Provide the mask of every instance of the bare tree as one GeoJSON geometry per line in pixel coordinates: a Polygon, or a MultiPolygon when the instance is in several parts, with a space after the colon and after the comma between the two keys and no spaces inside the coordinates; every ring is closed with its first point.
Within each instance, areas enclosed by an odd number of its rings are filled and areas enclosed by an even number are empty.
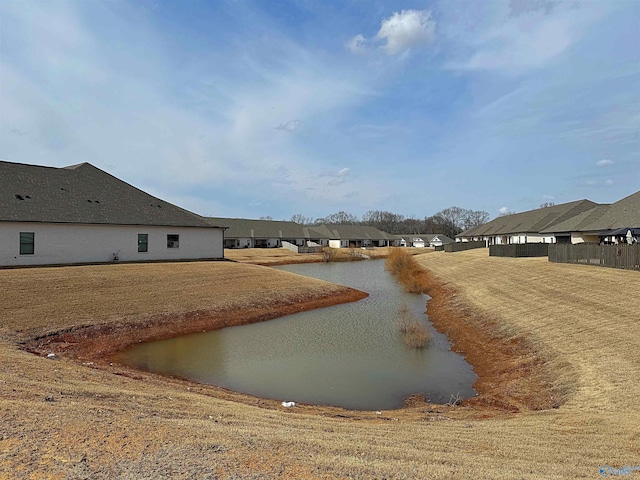
{"type": "Polygon", "coordinates": [[[541,204],[539,208],[543,208],[550,207],[555,205],[555,203],[551,201],[547,201],[549,202],[543,202],[545,203],[541,204]]]}
{"type": "Polygon", "coordinates": [[[259,218],[261,219],[259,220],[269,221],[273,221],[273,218],[270,216],[263,216],[259,218]]]}
{"type": "Polygon", "coordinates": [[[389,233],[408,233],[406,232],[398,232],[399,228],[405,220],[405,216],[386,211],[370,210],[363,215],[362,223],[363,225],[372,226],[389,233]]]}
{"type": "Polygon", "coordinates": [[[293,215],[292,216],[290,221],[302,225],[310,225],[314,223],[313,219],[310,217],[306,217],[303,215],[298,213],[293,215]]]}
{"type": "Polygon", "coordinates": [[[339,211],[321,219],[317,219],[315,223],[318,224],[318,223],[339,224],[346,225],[357,224],[358,220],[356,216],[347,212],[343,211],[339,211]]]}
{"type": "Polygon", "coordinates": [[[489,213],[485,211],[479,211],[467,210],[467,212],[463,222],[462,229],[465,230],[487,223],[490,217],[489,213]]]}

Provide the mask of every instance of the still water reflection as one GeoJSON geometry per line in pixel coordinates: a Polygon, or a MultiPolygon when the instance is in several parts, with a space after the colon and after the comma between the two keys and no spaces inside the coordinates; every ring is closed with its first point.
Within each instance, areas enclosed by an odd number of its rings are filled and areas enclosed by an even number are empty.
{"type": "Polygon", "coordinates": [[[321,405],[334,405],[356,410],[376,410],[400,408],[408,394],[421,393],[434,402],[445,403],[454,393],[464,397],[476,395],[471,386],[477,377],[462,357],[450,351],[448,339],[431,328],[431,339],[428,348],[417,350],[406,347],[397,328],[398,311],[404,307],[426,321],[425,308],[426,296],[404,293],[392,277],[384,269],[384,262],[379,260],[348,263],[308,264],[284,266],[280,269],[353,287],[367,292],[371,296],[358,302],[300,313],[265,322],[229,328],[138,345],[119,354],[119,361],[149,371],[182,377],[262,397],[321,405]]]}

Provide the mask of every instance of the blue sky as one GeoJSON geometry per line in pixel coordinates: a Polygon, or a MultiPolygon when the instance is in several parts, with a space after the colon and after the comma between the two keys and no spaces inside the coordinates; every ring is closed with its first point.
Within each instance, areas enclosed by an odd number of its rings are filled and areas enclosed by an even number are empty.
{"type": "Polygon", "coordinates": [[[343,209],[358,216],[371,209],[424,217],[452,205],[489,212],[493,218],[502,210],[524,211],[548,201],[559,203],[585,198],[598,202],[613,202],[640,189],[640,2],[628,0],[559,2],[543,0],[479,1],[226,1],[0,1],[0,160],[61,167],[86,161],[150,193],[206,216],[288,219],[295,213],[317,218],[343,209]]]}

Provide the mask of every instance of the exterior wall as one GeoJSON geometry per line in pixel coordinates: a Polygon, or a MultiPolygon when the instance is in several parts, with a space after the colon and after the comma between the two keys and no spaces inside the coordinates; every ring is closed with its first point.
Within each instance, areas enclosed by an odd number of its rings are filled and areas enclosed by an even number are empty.
{"type": "Polygon", "coordinates": [[[571,244],[590,243],[599,243],[599,236],[595,235],[589,235],[578,232],[572,232],[571,235],[571,244]]]}
{"type": "Polygon", "coordinates": [[[223,258],[223,229],[211,228],[163,227],[34,223],[28,222],[0,222],[0,266],[62,264],[104,262],[112,262],[116,253],[120,261],[179,260],[207,258],[223,258]],[[33,232],[35,236],[35,244],[34,255],[20,255],[19,232],[33,232]],[[138,234],[148,234],[148,253],[138,252],[138,234]],[[179,235],[179,248],[167,248],[167,234],[179,235]]]}
{"type": "Polygon", "coordinates": [[[297,246],[304,246],[305,244],[305,240],[301,238],[293,239],[295,238],[291,238],[287,239],[285,238],[281,240],[284,241],[285,241],[297,246]]]}
{"type": "Polygon", "coordinates": [[[540,234],[529,234],[528,237],[527,242],[530,243],[555,243],[555,236],[552,234],[546,234],[548,235],[540,234]]]}
{"type": "Polygon", "coordinates": [[[331,248],[341,248],[342,244],[343,243],[339,240],[329,240],[328,246],[331,248]]]}

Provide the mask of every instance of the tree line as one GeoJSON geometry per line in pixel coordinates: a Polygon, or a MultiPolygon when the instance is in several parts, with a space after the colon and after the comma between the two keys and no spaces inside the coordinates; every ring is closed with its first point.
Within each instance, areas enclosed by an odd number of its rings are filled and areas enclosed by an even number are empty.
{"type": "Polygon", "coordinates": [[[453,238],[459,233],[472,227],[486,223],[490,217],[489,213],[485,211],[476,211],[453,206],[444,209],[431,216],[420,219],[386,211],[372,210],[365,213],[360,219],[351,213],[340,211],[322,218],[314,219],[297,213],[291,217],[291,221],[303,225],[309,226],[323,224],[359,225],[372,226],[391,234],[411,234],[440,233],[453,238]]]}

